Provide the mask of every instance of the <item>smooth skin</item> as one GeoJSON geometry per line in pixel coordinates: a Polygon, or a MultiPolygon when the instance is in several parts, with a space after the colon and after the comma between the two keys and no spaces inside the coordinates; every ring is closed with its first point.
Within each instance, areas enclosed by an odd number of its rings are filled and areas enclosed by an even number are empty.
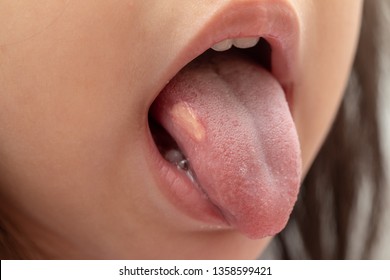
{"type": "MultiPolygon", "coordinates": [[[[153,259],[180,258],[188,259],[211,258],[226,259],[254,258],[262,252],[270,239],[250,240],[231,230],[216,230],[198,224],[176,209],[160,192],[150,172],[149,156],[145,147],[146,113],[161,84],[158,78],[179,50],[202,26],[213,13],[232,2],[248,2],[256,0],[168,0],[66,1],[60,0],[22,1],[2,0],[0,7],[0,216],[8,231],[21,243],[22,249],[34,258],[153,259]]],[[[304,173],[306,173],[317,153],[333,121],[348,78],[356,46],[361,14],[362,0],[284,0],[294,7],[300,22],[299,64],[294,94],[293,116],[300,140],[304,173]]]]}

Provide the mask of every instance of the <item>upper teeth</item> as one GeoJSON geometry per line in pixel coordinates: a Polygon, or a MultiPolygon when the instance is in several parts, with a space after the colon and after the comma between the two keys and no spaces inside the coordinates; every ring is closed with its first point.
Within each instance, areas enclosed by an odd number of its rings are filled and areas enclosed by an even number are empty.
{"type": "Polygon", "coordinates": [[[258,43],[260,38],[258,37],[249,37],[247,38],[243,38],[227,39],[220,42],[211,47],[213,48],[212,49],[216,51],[225,51],[231,48],[233,45],[238,48],[249,48],[254,46],[258,43]]]}

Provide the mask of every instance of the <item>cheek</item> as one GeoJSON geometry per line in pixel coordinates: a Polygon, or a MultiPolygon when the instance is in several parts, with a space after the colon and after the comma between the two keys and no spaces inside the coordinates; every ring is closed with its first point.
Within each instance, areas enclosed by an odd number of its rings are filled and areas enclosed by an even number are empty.
{"type": "Polygon", "coordinates": [[[301,36],[301,62],[294,97],[294,109],[293,113],[301,143],[304,172],[308,170],[327,134],[334,119],[346,85],[350,71],[356,46],[360,23],[361,1],[316,1],[311,10],[306,12],[308,16],[303,19],[302,25],[305,29],[301,36]]]}
{"type": "MultiPolygon", "coordinates": [[[[25,208],[20,211],[52,228],[60,228],[68,233],[77,230],[100,227],[108,221],[117,227],[122,224],[119,219],[125,220],[132,216],[150,216],[145,208],[140,207],[144,201],[139,197],[146,197],[145,185],[149,185],[147,167],[143,159],[140,131],[141,122],[140,97],[147,90],[142,86],[151,84],[140,77],[141,65],[147,68],[137,53],[128,51],[141,46],[131,44],[136,34],[130,34],[132,28],[115,29],[119,14],[97,13],[94,9],[101,11],[113,10],[108,7],[99,8],[95,5],[81,5],[74,7],[69,4],[53,24],[43,23],[30,32],[25,23],[17,25],[13,38],[4,38],[9,44],[0,45],[0,193],[25,208]],[[36,29],[41,30],[28,38],[28,35],[36,29]],[[142,213],[135,213],[134,209],[144,209],[142,213]],[[18,42],[20,38],[24,38],[23,43],[18,42]]],[[[131,18],[127,16],[119,19],[124,26],[132,26],[131,18]]]]}

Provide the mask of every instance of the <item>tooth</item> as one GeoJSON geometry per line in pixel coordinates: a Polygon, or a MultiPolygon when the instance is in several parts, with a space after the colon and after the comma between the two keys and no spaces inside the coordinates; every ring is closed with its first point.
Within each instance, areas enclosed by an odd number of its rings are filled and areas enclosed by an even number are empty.
{"type": "Polygon", "coordinates": [[[182,170],[184,171],[188,171],[189,169],[189,163],[187,159],[185,159],[181,160],[181,161],[177,163],[177,167],[182,170]]]}
{"type": "Polygon", "coordinates": [[[231,48],[233,43],[233,40],[231,39],[227,39],[225,40],[224,40],[216,44],[212,47],[213,50],[218,51],[225,51],[231,48]]]}
{"type": "Polygon", "coordinates": [[[183,154],[179,151],[175,149],[170,149],[172,150],[167,151],[164,156],[166,160],[174,164],[177,164],[184,160],[185,160],[185,158],[183,154]]]}
{"type": "Polygon", "coordinates": [[[178,169],[186,173],[187,176],[193,183],[197,184],[195,176],[195,174],[191,169],[190,165],[189,160],[185,158],[185,157],[179,150],[175,149],[169,149],[165,154],[165,159],[176,166],[178,169]]]}
{"type": "Polygon", "coordinates": [[[258,37],[250,37],[246,38],[237,38],[233,40],[233,45],[238,48],[249,48],[254,46],[258,43],[260,38],[258,37]]]}

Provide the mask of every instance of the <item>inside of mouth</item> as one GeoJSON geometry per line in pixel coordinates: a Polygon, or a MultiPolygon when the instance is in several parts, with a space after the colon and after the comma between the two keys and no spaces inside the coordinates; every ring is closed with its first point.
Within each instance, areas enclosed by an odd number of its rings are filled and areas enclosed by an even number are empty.
{"type": "Polygon", "coordinates": [[[149,115],[149,125],[153,139],[160,153],[166,161],[170,163],[180,170],[185,173],[192,183],[197,184],[196,176],[194,171],[191,167],[189,160],[184,154],[180,148],[177,143],[169,133],[153,118],[149,115]]]}
{"type": "MultiPolygon", "coordinates": [[[[157,122],[149,112],[148,121],[149,119],[149,127],[155,144],[163,158],[168,162],[173,165],[186,174],[189,179],[194,183],[196,183],[196,175],[194,171],[191,167],[191,162],[183,152],[175,140],[166,130],[161,124],[157,122]]],[[[251,58],[251,60],[262,66],[262,67],[272,73],[272,64],[271,57],[272,49],[269,43],[263,38],[260,39],[257,45],[251,48],[245,49],[239,49],[242,54],[251,58]]],[[[209,48],[203,55],[215,52],[215,51],[209,48]]],[[[230,50],[225,51],[229,54],[230,50]]]]}

